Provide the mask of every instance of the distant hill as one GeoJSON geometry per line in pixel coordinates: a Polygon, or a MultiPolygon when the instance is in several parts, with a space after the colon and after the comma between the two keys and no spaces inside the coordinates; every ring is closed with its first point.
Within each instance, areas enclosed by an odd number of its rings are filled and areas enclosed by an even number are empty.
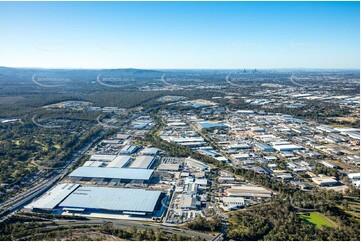
{"type": "Polygon", "coordinates": [[[33,68],[20,68],[4,67],[0,67],[0,75],[12,75],[16,76],[31,75],[38,73],[39,74],[71,74],[75,75],[84,74],[93,74],[97,75],[101,73],[114,74],[119,74],[138,75],[157,74],[159,75],[164,72],[154,70],[136,69],[131,68],[121,69],[55,69],[33,68]]]}

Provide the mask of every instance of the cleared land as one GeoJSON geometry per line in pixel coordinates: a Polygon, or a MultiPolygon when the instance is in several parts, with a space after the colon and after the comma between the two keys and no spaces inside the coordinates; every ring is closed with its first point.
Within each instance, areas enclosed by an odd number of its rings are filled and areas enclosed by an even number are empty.
{"type": "Polygon", "coordinates": [[[20,100],[22,100],[25,98],[21,96],[1,96],[0,99],[0,104],[10,104],[20,100]]]}
{"type": "Polygon", "coordinates": [[[301,213],[300,218],[314,225],[318,228],[321,228],[322,226],[333,227],[333,225],[322,215],[316,212],[312,212],[307,214],[302,214],[301,213]]]}

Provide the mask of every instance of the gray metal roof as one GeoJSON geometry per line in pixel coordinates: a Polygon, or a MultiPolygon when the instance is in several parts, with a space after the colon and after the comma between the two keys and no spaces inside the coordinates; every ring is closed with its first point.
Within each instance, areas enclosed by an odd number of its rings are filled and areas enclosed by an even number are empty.
{"type": "Polygon", "coordinates": [[[77,188],[81,185],[75,184],[63,183],[65,184],[60,184],[44,194],[41,198],[35,201],[34,203],[30,204],[30,207],[34,208],[49,209],[53,209],[71,193],[77,188]]]}
{"type": "Polygon", "coordinates": [[[152,148],[146,147],[148,148],[144,148],[141,152],[142,154],[147,155],[156,155],[158,154],[160,150],[158,148],[150,147],[152,148]]]}
{"type": "Polygon", "coordinates": [[[268,150],[276,150],[274,148],[266,144],[258,142],[255,142],[255,145],[261,149],[268,150]]]}
{"type": "Polygon", "coordinates": [[[108,167],[112,167],[121,168],[125,166],[130,162],[131,158],[131,156],[127,156],[123,155],[125,156],[118,156],[106,166],[108,167]]]}
{"type": "Polygon", "coordinates": [[[145,169],[150,168],[153,163],[155,159],[155,157],[153,156],[138,156],[135,160],[129,167],[132,168],[141,168],[145,169]]]}
{"type": "Polygon", "coordinates": [[[89,160],[100,161],[111,161],[116,158],[116,155],[108,155],[99,154],[95,155],[92,155],[89,160]]]}
{"type": "Polygon", "coordinates": [[[161,193],[160,191],[151,191],[140,189],[109,188],[105,187],[100,187],[82,186],[75,191],[62,202],[58,207],[69,208],[79,208],[98,209],[102,209],[120,211],[145,212],[153,212],[161,193]]]}
{"type": "Polygon", "coordinates": [[[120,154],[132,154],[136,152],[139,148],[140,147],[136,146],[127,145],[121,149],[119,153],[120,154]]]}
{"type": "Polygon", "coordinates": [[[154,170],[152,169],[140,169],[124,168],[102,167],[79,167],[70,174],[69,177],[77,177],[100,178],[106,178],[119,179],[142,180],[149,180],[154,170]]]}
{"type": "Polygon", "coordinates": [[[88,166],[89,168],[89,166],[94,167],[98,167],[102,166],[104,162],[102,161],[86,161],[83,165],[84,167],[88,166]]]}

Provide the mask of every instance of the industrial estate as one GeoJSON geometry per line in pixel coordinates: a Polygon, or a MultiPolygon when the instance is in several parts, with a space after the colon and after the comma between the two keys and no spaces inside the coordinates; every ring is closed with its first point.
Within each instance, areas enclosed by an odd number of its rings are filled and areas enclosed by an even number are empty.
{"type": "Polygon", "coordinates": [[[0,203],[0,241],[360,241],[360,3],[356,1],[284,2],[238,1],[220,2],[214,1],[56,2],[0,1],[0,203]]]}
{"type": "MultiPolygon", "coordinates": [[[[239,226],[248,226],[241,216],[259,216],[250,212],[273,208],[286,210],[285,215],[296,219],[294,226],[304,226],[315,231],[315,236],[322,238],[331,230],[344,228],[340,216],[347,219],[355,227],[358,223],[358,194],[360,186],[360,129],[351,121],[359,119],[359,95],[329,95],[336,91],[332,88],[325,92],[313,85],[309,87],[289,86],[278,84],[265,84],[269,96],[256,99],[260,91],[256,89],[246,97],[228,90],[223,95],[194,99],[180,95],[164,95],[155,99],[146,107],[137,104],[134,108],[92,106],[92,102],[76,101],[65,101],[40,107],[46,112],[74,112],[83,115],[96,115],[96,129],[78,146],[68,147],[71,151],[63,163],[50,163],[45,160],[33,161],[29,165],[38,164],[33,180],[27,182],[31,188],[3,185],[7,190],[0,191],[8,198],[1,203],[3,223],[28,217],[32,221],[35,216],[51,216],[47,219],[52,223],[54,215],[61,222],[58,226],[86,226],[93,229],[110,224],[123,228],[156,229],[166,231],[162,239],[202,240],[253,239],[257,237],[254,230],[248,235],[239,233],[239,226]],[[310,99],[348,111],[348,123],[336,123],[341,119],[329,119],[329,123],[306,115],[304,119],[300,114],[309,108],[310,99]],[[280,105],[288,107],[285,113],[271,110],[279,110],[280,105]],[[242,104],[234,105],[235,99],[242,104]]],[[[39,130],[56,132],[64,127],[63,118],[44,118],[35,116],[32,121],[39,130]]],[[[276,222],[270,217],[252,222],[267,227],[266,234],[277,230],[276,222]]],[[[3,124],[9,127],[19,125],[20,118],[3,119],[3,124]]],[[[196,87],[178,84],[164,87],[173,88],[179,92],[196,87]]],[[[349,79],[340,85],[346,90],[355,80],[349,79]]],[[[204,84],[198,88],[214,90],[218,85],[208,86],[204,84]]],[[[268,73],[254,74],[238,74],[257,78],[268,73]]],[[[116,233],[107,226],[100,233],[116,233]]],[[[318,107],[320,112],[326,115],[327,110],[318,107]]],[[[234,83],[237,79],[227,78],[228,82],[234,83]]],[[[76,133],[68,126],[69,135],[76,133]]],[[[223,90],[223,82],[217,90],[223,90]]],[[[138,93],[155,92],[142,90],[138,93]]],[[[25,232],[24,238],[31,238],[25,232]]]]}

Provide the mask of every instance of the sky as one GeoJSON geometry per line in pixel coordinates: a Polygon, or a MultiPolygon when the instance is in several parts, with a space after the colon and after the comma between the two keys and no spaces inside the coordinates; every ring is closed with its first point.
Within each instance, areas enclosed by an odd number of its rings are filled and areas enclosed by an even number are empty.
{"type": "Polygon", "coordinates": [[[256,68],[260,69],[283,68],[360,68],[360,2],[0,2],[0,66],[18,67],[67,68],[135,68],[158,69],[221,69],[256,68]]]}

